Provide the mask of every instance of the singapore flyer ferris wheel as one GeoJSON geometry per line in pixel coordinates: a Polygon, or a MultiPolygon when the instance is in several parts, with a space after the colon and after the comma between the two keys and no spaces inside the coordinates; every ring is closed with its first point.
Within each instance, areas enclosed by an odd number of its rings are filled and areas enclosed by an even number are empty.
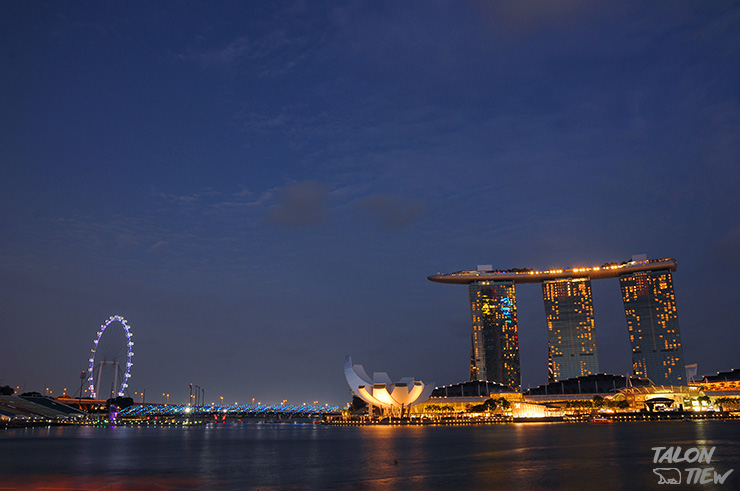
{"type": "Polygon", "coordinates": [[[89,359],[88,374],[89,391],[93,400],[108,393],[106,399],[117,396],[124,396],[131,374],[133,351],[133,345],[131,329],[126,319],[119,315],[113,315],[102,324],[94,340],[89,359]],[[123,332],[110,325],[117,322],[123,327],[123,332]]]}

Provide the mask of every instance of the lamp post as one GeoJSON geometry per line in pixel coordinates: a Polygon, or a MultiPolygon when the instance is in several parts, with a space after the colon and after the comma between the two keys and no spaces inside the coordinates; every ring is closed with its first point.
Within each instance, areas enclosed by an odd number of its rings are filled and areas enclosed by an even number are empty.
{"type": "Polygon", "coordinates": [[[83,370],[80,375],[80,388],[78,400],[78,405],[81,410],[81,399],[83,388],[83,384],[85,377],[86,372],[83,370]]]}

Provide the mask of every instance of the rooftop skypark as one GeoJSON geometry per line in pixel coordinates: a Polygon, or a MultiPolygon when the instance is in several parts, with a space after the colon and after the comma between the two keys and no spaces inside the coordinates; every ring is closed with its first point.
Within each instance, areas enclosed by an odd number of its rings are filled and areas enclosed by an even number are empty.
{"type": "Polygon", "coordinates": [[[440,273],[428,277],[428,279],[435,282],[455,284],[466,284],[483,281],[512,281],[516,284],[531,283],[539,283],[550,280],[572,278],[585,278],[594,279],[617,278],[623,275],[637,272],[663,270],[676,271],[677,267],[676,259],[671,258],[655,259],[633,260],[618,263],[607,263],[599,266],[565,269],[557,269],[541,271],[527,268],[513,268],[506,270],[490,270],[484,269],[460,271],[446,274],[440,273]]]}

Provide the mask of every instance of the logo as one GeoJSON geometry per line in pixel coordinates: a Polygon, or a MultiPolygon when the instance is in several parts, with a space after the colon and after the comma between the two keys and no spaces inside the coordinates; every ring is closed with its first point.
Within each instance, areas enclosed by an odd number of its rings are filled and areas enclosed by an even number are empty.
{"type": "Polygon", "coordinates": [[[676,468],[657,468],[653,469],[653,473],[659,476],[660,480],[659,479],[658,484],[681,484],[681,473],[680,469],[676,468]]]}
{"type": "MultiPolygon", "coordinates": [[[[659,477],[658,484],[681,484],[682,480],[686,484],[723,484],[734,468],[723,473],[719,472],[713,467],[693,467],[659,467],[653,469],[653,473],[659,477]]],[[[716,448],[692,447],[682,451],[681,446],[675,447],[651,447],[654,452],[653,463],[658,464],[689,464],[693,465],[704,464],[709,465],[716,448]]]]}

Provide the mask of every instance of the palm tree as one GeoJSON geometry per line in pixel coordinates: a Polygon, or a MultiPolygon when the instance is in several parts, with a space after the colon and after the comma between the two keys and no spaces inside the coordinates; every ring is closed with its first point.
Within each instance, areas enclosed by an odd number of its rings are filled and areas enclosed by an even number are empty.
{"type": "Polygon", "coordinates": [[[592,400],[592,404],[594,408],[598,409],[602,407],[603,407],[605,402],[603,397],[598,395],[595,395],[592,400]]]}

